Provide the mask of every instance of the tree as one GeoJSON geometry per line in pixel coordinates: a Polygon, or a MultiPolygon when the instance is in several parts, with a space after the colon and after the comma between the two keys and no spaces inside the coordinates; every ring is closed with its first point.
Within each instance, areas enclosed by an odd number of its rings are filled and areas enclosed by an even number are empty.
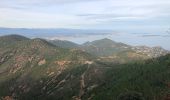
{"type": "Polygon", "coordinates": [[[118,100],[145,100],[141,93],[137,92],[129,91],[128,92],[122,93],[118,96],[118,100]]]}

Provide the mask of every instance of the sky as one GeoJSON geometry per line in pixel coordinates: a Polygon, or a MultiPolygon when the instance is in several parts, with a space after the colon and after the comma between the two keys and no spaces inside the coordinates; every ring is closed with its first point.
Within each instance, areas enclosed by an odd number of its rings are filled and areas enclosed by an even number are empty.
{"type": "Polygon", "coordinates": [[[154,31],[160,32],[164,31],[170,27],[170,0],[0,0],[0,27],[35,28],[67,28],[90,29],[88,28],[97,29],[108,29],[126,31],[131,31],[135,32],[139,30],[143,30],[143,32],[156,32],[154,31]]]}
{"type": "MultiPolygon", "coordinates": [[[[170,40],[170,31],[169,33],[170,27],[170,0],[0,0],[0,27],[19,28],[57,28],[80,29],[94,29],[113,30],[121,33],[125,33],[129,35],[121,35],[122,39],[114,38],[123,41],[125,41],[124,37],[128,38],[127,41],[130,41],[131,37],[135,37],[133,39],[134,44],[139,44],[143,43],[144,44],[167,45],[163,47],[168,47],[169,50],[168,43],[170,40]],[[140,34],[144,38],[136,37],[132,34],[140,34]],[[145,41],[150,39],[157,42],[150,41],[145,43],[145,41]],[[135,41],[144,41],[139,43],[135,41]],[[163,41],[166,40],[166,42],[163,41]]],[[[113,36],[108,36],[111,37],[113,36]]],[[[93,38],[95,37],[90,37],[93,38]]]]}

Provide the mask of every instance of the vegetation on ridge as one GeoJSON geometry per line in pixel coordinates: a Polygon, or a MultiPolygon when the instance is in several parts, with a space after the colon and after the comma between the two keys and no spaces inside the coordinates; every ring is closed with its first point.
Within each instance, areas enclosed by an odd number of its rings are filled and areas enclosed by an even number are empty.
{"type": "MultiPolygon", "coordinates": [[[[163,56],[158,58],[144,59],[147,55],[137,53],[126,48],[122,50],[124,51],[114,53],[113,55],[118,57],[112,58],[115,62],[110,62],[106,61],[106,58],[102,58],[95,55],[92,55],[80,49],[74,48],[66,48],[54,45],[42,39],[30,39],[20,36],[15,35],[6,36],[0,37],[0,99],[5,100],[13,99],[20,100],[87,100],[151,100],[168,100],[170,91],[170,55],[163,56]],[[133,61],[137,58],[141,60],[133,61]],[[120,60],[125,61],[124,63],[121,63],[120,60]]],[[[112,41],[107,39],[103,39],[102,41],[106,41],[104,46],[99,42],[100,47],[106,46],[105,48],[109,47],[106,42],[116,43],[112,41]]],[[[98,40],[97,43],[88,43],[83,45],[89,46],[98,44],[98,40]]],[[[114,45],[126,46],[128,46],[124,44],[120,43],[118,45],[117,43],[114,45]]]]}

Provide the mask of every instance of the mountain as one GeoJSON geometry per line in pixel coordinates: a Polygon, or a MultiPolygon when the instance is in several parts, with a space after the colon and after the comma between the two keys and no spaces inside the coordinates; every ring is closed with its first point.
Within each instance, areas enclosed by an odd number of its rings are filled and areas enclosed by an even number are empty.
{"type": "Polygon", "coordinates": [[[121,65],[111,65],[115,67],[113,67],[109,69],[106,73],[107,80],[103,81],[105,82],[85,95],[84,96],[84,100],[85,100],[90,97],[91,99],[92,100],[138,100],[169,100],[170,96],[170,69],[170,55],[160,57],[144,61],[139,61],[135,63],[129,63],[121,65]]]}
{"type": "MultiPolygon", "coordinates": [[[[94,57],[80,50],[66,49],[58,47],[42,39],[27,39],[22,41],[14,40],[12,41],[15,44],[4,47],[0,47],[1,50],[0,53],[0,97],[6,100],[10,98],[20,100],[40,100],[38,99],[45,100],[49,99],[52,100],[63,100],[61,99],[67,100],[71,98],[81,98],[87,88],[95,85],[96,84],[100,84],[103,78],[103,73],[107,68],[98,64],[93,61],[94,57]]],[[[16,36],[5,36],[10,40],[16,36]]],[[[7,41],[5,40],[2,42],[4,43],[7,41]]]]}
{"type": "Polygon", "coordinates": [[[2,36],[0,38],[1,41],[7,41],[5,42],[14,41],[12,42],[16,41],[29,40],[29,39],[23,36],[12,34],[14,35],[10,35],[2,36]]]}
{"type": "MultiPolygon", "coordinates": [[[[111,63],[95,59],[102,59],[97,57],[83,51],[81,49],[65,48],[55,45],[45,40],[39,38],[31,39],[22,36],[10,35],[5,37],[0,37],[0,44],[7,44],[0,47],[0,98],[3,100],[104,100],[102,99],[111,100],[131,100],[128,98],[133,98],[132,100],[167,100],[169,93],[169,85],[170,79],[169,77],[170,55],[163,56],[158,58],[154,58],[146,60],[142,59],[135,61],[131,62],[127,62],[123,64],[117,63],[111,63]]],[[[121,52],[115,51],[120,57],[133,54],[135,51],[127,50],[132,47],[125,44],[118,43],[108,39],[103,39],[102,42],[100,40],[96,42],[83,44],[84,46],[88,46],[92,44],[107,49],[107,46],[118,46],[122,50],[121,52]],[[127,48],[123,48],[126,46],[127,48]]]]}
{"type": "Polygon", "coordinates": [[[79,45],[75,43],[69,41],[61,40],[50,40],[48,41],[55,45],[64,48],[68,48],[82,50],[89,53],[89,54],[93,55],[97,57],[97,60],[106,62],[112,62],[117,63],[115,62],[122,63],[126,63],[126,62],[138,60],[145,59],[153,58],[158,57],[165,55],[169,53],[170,52],[160,47],[155,47],[139,46],[132,46],[122,43],[113,41],[109,39],[105,38],[104,39],[92,41],[93,42],[87,42],[81,45],[79,45]]]}
{"type": "Polygon", "coordinates": [[[25,40],[30,40],[28,38],[18,35],[14,35],[16,34],[12,35],[2,36],[0,38],[0,46],[3,46],[10,45],[17,42],[25,40]]]}
{"type": "Polygon", "coordinates": [[[159,57],[163,55],[165,55],[169,53],[170,53],[169,51],[164,49],[161,47],[153,47],[141,46],[138,46],[131,48],[136,51],[138,53],[142,53],[150,57],[159,57]]]}
{"type": "Polygon", "coordinates": [[[69,41],[63,40],[48,40],[49,42],[57,46],[64,48],[78,48],[80,45],[77,44],[69,41]]]}
{"type": "Polygon", "coordinates": [[[162,48],[158,47],[153,47],[153,48],[145,46],[132,46],[122,43],[113,41],[109,39],[105,38],[106,39],[96,40],[91,42],[87,42],[83,44],[80,48],[84,51],[89,53],[98,57],[98,59],[97,60],[106,62],[114,62],[125,63],[130,61],[134,61],[144,59],[148,59],[162,56],[167,54],[170,53],[170,52],[162,48]]]}
{"type": "Polygon", "coordinates": [[[129,50],[130,46],[127,45],[122,43],[118,43],[106,38],[104,39],[98,40],[90,42],[85,43],[82,45],[82,49],[88,52],[97,56],[109,56],[115,54],[113,53],[121,52],[127,50],[129,50]]]}

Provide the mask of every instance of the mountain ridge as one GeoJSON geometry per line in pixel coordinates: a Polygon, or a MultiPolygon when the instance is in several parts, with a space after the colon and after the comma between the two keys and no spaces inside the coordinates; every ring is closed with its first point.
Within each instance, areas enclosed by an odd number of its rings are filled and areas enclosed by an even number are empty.
{"type": "MultiPolygon", "coordinates": [[[[3,100],[57,100],[86,100],[90,98],[93,100],[97,100],[104,99],[110,100],[125,97],[129,97],[129,93],[130,93],[130,97],[145,98],[145,99],[150,98],[155,98],[158,100],[166,95],[168,91],[166,88],[166,82],[169,82],[169,77],[163,77],[165,76],[169,76],[168,68],[170,55],[165,56],[157,58],[151,58],[148,60],[144,59],[140,59],[139,61],[132,60],[133,62],[128,61],[133,54],[137,54],[130,51],[123,51],[118,53],[117,57],[122,57],[127,62],[123,63],[117,63],[113,62],[111,63],[104,60],[97,60],[99,58],[78,48],[72,48],[56,46],[43,39],[23,39],[15,40],[12,36],[12,41],[8,38],[4,41],[8,45],[8,40],[15,42],[12,45],[0,46],[0,98],[3,100]],[[128,92],[124,90],[127,89],[132,92],[128,92]],[[137,83],[132,85],[131,86],[131,82],[137,83]],[[160,91],[159,88],[160,88],[165,91],[160,91]],[[141,82],[141,80],[145,80],[145,82],[141,82]],[[126,83],[128,85],[121,85],[126,83]],[[148,88],[150,91],[146,92],[148,88]],[[119,89],[115,88],[119,86],[119,89]],[[145,83],[144,85],[140,83],[145,83]],[[96,92],[99,91],[100,93],[96,92]],[[157,78],[154,77],[157,76],[157,78]]],[[[135,60],[137,55],[133,55],[135,60]]],[[[113,58],[119,60],[121,58],[113,58]]],[[[113,59],[112,56],[109,58],[113,59]]],[[[110,43],[112,43],[109,39],[110,43]]]]}
{"type": "Polygon", "coordinates": [[[80,49],[93,55],[100,57],[108,57],[112,56],[114,59],[114,56],[118,56],[117,55],[122,53],[125,54],[126,52],[130,52],[134,54],[134,55],[138,55],[145,56],[148,58],[157,57],[168,54],[169,52],[169,51],[164,49],[160,47],[156,47],[140,46],[133,46],[125,44],[120,42],[116,42],[110,39],[104,38],[105,39],[96,40],[91,42],[87,42],[81,45],[78,45],[72,42],[67,41],[63,41],[64,43],[62,44],[62,40],[58,40],[60,41],[60,44],[57,44],[57,40],[55,40],[56,44],[53,44],[61,47],[63,47],[61,46],[67,44],[67,47],[66,46],[62,48],[70,48],[80,49]]]}

